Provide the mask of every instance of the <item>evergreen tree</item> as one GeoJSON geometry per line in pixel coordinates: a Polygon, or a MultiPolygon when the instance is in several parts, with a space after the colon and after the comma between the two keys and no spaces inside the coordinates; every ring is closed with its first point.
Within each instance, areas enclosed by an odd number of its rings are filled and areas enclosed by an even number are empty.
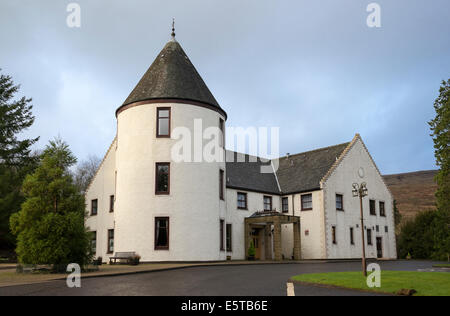
{"type": "Polygon", "coordinates": [[[18,140],[18,135],[28,128],[33,124],[34,120],[31,110],[32,110],[31,99],[23,97],[15,100],[15,97],[20,87],[14,84],[12,77],[0,74],[0,79],[0,249],[14,249],[15,239],[11,233],[9,227],[9,219],[12,214],[20,210],[20,206],[23,201],[23,196],[21,195],[20,188],[25,177],[28,173],[33,171],[37,162],[36,156],[31,154],[31,147],[39,138],[18,140]]]}
{"type": "Polygon", "coordinates": [[[432,133],[435,151],[436,162],[439,168],[438,173],[436,177],[438,188],[436,195],[437,199],[437,209],[445,211],[449,211],[450,207],[450,138],[450,78],[447,82],[443,81],[439,91],[440,93],[434,104],[434,108],[436,112],[436,117],[432,120],[429,123],[432,133]]]}
{"type": "Polygon", "coordinates": [[[450,252],[450,147],[450,79],[443,81],[439,91],[440,93],[434,104],[434,108],[437,116],[429,122],[432,133],[435,151],[436,162],[439,168],[436,178],[438,186],[436,194],[437,212],[432,228],[434,237],[434,247],[432,255],[433,259],[448,259],[450,252]]]}
{"type": "Polygon", "coordinates": [[[17,247],[16,251],[20,262],[28,264],[52,264],[56,266],[62,266],[70,263],[87,264],[91,258],[90,234],[86,230],[84,225],[85,211],[85,202],[84,197],[78,190],[73,181],[69,169],[76,161],[67,144],[59,139],[57,139],[49,144],[44,151],[39,165],[34,173],[27,176],[22,189],[26,199],[20,211],[11,217],[11,229],[17,237],[17,247]]]}
{"type": "Polygon", "coordinates": [[[402,216],[398,209],[397,205],[397,201],[395,199],[393,202],[394,217],[395,227],[397,228],[400,223],[401,223],[402,217],[402,216]]]}

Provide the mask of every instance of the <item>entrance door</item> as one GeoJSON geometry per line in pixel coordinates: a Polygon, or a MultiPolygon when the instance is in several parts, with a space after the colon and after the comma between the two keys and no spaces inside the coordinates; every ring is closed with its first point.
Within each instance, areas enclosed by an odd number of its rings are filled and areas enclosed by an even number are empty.
{"type": "Polygon", "coordinates": [[[383,257],[382,246],[382,237],[378,237],[376,238],[377,254],[377,258],[381,258],[383,257]]]}
{"type": "Polygon", "coordinates": [[[256,260],[260,260],[261,258],[261,252],[259,236],[259,230],[256,230],[256,228],[253,234],[253,242],[255,249],[255,258],[256,260]]]}

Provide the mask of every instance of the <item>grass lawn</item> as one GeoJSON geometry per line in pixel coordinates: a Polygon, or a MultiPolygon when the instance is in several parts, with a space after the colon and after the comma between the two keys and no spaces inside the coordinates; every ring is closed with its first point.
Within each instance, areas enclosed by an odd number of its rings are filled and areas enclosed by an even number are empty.
{"type": "Polygon", "coordinates": [[[450,296],[450,273],[442,272],[420,272],[398,271],[381,271],[381,288],[369,288],[366,284],[366,280],[361,272],[341,272],[329,273],[303,274],[292,277],[293,280],[319,284],[339,286],[354,289],[358,289],[391,293],[395,294],[399,289],[413,289],[417,291],[416,296],[450,296]]]}
{"type": "Polygon", "coordinates": [[[433,267],[442,268],[450,268],[450,264],[437,264],[433,265],[433,267]]]}

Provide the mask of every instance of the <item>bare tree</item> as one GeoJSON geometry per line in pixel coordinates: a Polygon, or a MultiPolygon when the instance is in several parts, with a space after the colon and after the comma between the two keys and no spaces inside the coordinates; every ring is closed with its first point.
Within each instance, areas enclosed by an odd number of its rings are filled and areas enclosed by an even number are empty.
{"type": "Polygon", "coordinates": [[[87,189],[89,185],[96,173],[101,163],[101,159],[94,155],[90,155],[86,160],[80,162],[77,166],[73,176],[75,184],[79,188],[80,192],[84,193],[87,189]]]}

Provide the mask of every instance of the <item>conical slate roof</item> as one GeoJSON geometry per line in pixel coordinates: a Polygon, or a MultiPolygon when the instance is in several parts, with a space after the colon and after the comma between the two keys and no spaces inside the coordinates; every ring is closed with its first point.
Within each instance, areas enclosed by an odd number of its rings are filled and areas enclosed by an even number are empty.
{"type": "Polygon", "coordinates": [[[172,39],[165,46],[161,51],[150,67],[130,94],[125,101],[122,106],[141,101],[157,99],[180,99],[204,103],[211,106],[216,107],[221,110],[220,106],[187,56],[181,46],[176,40],[172,39]]]}

